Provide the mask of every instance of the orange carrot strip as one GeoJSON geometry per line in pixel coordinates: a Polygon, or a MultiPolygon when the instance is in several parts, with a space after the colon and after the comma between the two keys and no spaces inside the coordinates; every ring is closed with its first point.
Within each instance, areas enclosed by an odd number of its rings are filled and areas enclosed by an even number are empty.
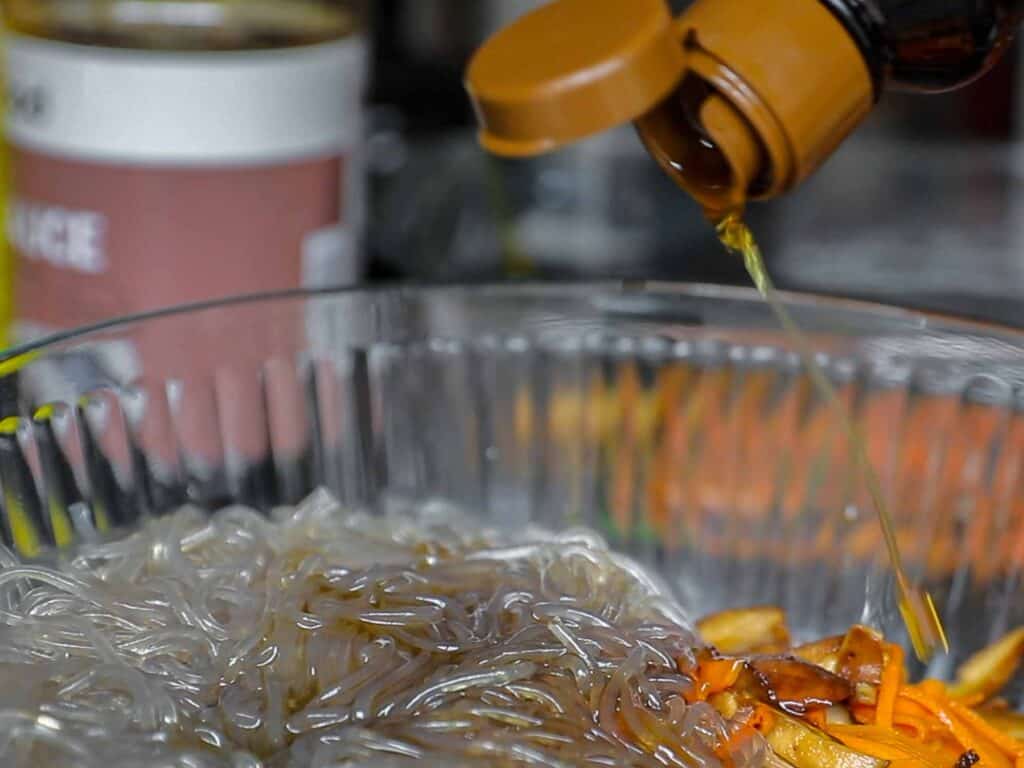
{"type": "Polygon", "coordinates": [[[894,717],[905,717],[929,720],[934,720],[934,715],[932,711],[905,697],[899,696],[896,701],[894,709],[894,717]]]}
{"type": "Polygon", "coordinates": [[[894,722],[893,726],[899,733],[901,730],[910,731],[913,737],[923,741],[929,738],[934,727],[927,719],[897,712],[894,717],[894,722]]]}
{"type": "Polygon", "coordinates": [[[709,696],[726,690],[732,686],[737,680],[744,664],[743,660],[725,659],[705,659],[698,664],[697,682],[693,696],[697,700],[706,700],[709,696]]]}
{"type": "Polygon", "coordinates": [[[762,732],[770,730],[774,726],[775,716],[770,708],[762,704],[756,704],[753,713],[747,723],[756,730],[762,732]]]}
{"type": "Polygon", "coordinates": [[[718,758],[726,765],[731,764],[732,756],[738,752],[746,741],[760,737],[756,729],[748,723],[731,733],[728,738],[718,743],[713,751],[718,758]]]}
{"type": "Polygon", "coordinates": [[[887,644],[888,657],[882,672],[880,685],[878,691],[875,718],[875,724],[882,727],[891,728],[893,723],[893,715],[896,701],[903,674],[903,652],[901,647],[893,644],[887,644]]]}
{"type": "Polygon", "coordinates": [[[950,710],[970,727],[1014,758],[1021,758],[1024,754],[1024,743],[994,727],[974,711],[956,701],[950,700],[947,705],[950,710]]]}
{"type": "Polygon", "coordinates": [[[943,724],[936,719],[933,713],[916,703],[900,695],[895,703],[893,724],[895,728],[911,731],[915,737],[922,740],[933,738],[936,731],[946,734],[948,730],[943,724]]]}
{"type": "Polygon", "coordinates": [[[912,759],[928,765],[948,768],[948,761],[942,751],[880,726],[864,725],[833,725],[828,727],[827,732],[850,748],[883,760],[897,760],[912,759]]]}
{"type": "Polygon", "coordinates": [[[820,730],[826,730],[827,724],[827,718],[825,710],[822,709],[807,711],[803,716],[804,720],[820,730]]]}
{"type": "Polygon", "coordinates": [[[932,679],[925,679],[916,685],[917,689],[930,698],[936,700],[949,698],[947,689],[944,683],[940,681],[932,679]]]}
{"type": "Polygon", "coordinates": [[[851,715],[854,721],[859,724],[874,724],[875,718],[875,712],[876,706],[856,703],[855,703],[849,706],[851,715]]]}
{"type": "Polygon", "coordinates": [[[966,725],[945,706],[946,702],[935,700],[914,686],[907,686],[900,691],[900,695],[917,703],[934,714],[948,729],[951,734],[964,749],[974,749],[980,757],[983,768],[1011,768],[1011,762],[1003,752],[988,739],[966,725]]]}

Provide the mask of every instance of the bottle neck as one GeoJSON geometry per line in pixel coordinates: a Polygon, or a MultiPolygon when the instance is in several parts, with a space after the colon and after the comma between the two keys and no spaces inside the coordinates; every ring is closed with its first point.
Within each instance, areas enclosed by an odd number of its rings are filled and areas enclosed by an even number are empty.
{"type": "Polygon", "coordinates": [[[871,72],[877,98],[885,88],[908,90],[939,91],[952,89],[967,83],[987,71],[1005,51],[1018,25],[1024,17],[1024,0],[820,0],[843,23],[862,52],[871,72]]]}

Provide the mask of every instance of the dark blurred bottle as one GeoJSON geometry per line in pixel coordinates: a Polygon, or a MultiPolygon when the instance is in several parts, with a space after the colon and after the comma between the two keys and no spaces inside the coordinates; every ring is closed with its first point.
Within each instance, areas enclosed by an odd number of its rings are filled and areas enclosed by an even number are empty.
{"type": "Polygon", "coordinates": [[[873,0],[826,0],[826,5],[833,7],[857,41],[875,77],[890,87],[931,91],[941,91],[961,86],[986,72],[1006,50],[1024,15],[1024,3],[1018,0],[873,0]]]}
{"type": "Polygon", "coordinates": [[[363,98],[368,66],[363,3],[359,0],[145,0],[3,0],[8,88],[6,131],[12,175],[7,231],[16,256],[16,315],[22,335],[94,322],[110,316],[235,294],[351,282],[361,271],[363,98]]]}
{"type": "Polygon", "coordinates": [[[975,2],[897,2],[878,0],[877,5],[886,22],[874,27],[873,43],[869,41],[870,24],[862,25],[866,48],[874,50],[876,71],[884,75],[896,91],[881,104],[882,118],[874,123],[889,134],[917,139],[986,140],[1012,140],[1015,131],[1017,58],[1003,55],[1024,5],[1003,0],[975,2]],[[921,98],[920,90],[943,89],[938,97],[921,98]],[[976,77],[991,67],[992,71],[983,78],[976,77]]]}

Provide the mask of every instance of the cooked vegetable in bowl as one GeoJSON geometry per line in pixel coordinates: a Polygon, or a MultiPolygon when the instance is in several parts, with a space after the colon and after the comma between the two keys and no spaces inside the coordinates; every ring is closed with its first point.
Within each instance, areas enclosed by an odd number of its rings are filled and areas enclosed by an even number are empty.
{"type": "Polygon", "coordinates": [[[884,308],[787,296],[877,471],[910,575],[934,596],[952,647],[925,667],[894,649],[907,647],[878,524],[837,414],[814,390],[762,301],[754,293],[705,286],[583,285],[345,291],[246,298],[132,318],[31,345],[0,362],[0,679],[0,706],[0,764],[86,768],[315,768],[402,763],[457,765],[776,767],[809,759],[869,766],[909,759],[944,766],[1015,762],[1022,680],[1015,674],[1024,608],[1019,596],[1024,553],[1024,334],[884,308]],[[301,502],[319,487],[339,501],[301,502]]]}
{"type": "Polygon", "coordinates": [[[4,766],[187,766],[191,768],[319,768],[365,764],[377,759],[444,760],[448,765],[785,767],[800,768],[968,768],[1003,768],[1024,760],[1021,719],[999,702],[999,690],[1015,672],[1024,648],[1019,630],[966,662],[954,684],[908,681],[901,649],[868,627],[854,626],[844,635],[794,646],[781,609],[757,608],[715,614],[693,624],[661,579],[608,548],[593,530],[498,532],[452,512],[426,507],[414,515],[380,518],[345,510],[323,493],[297,508],[277,510],[272,520],[237,506],[209,518],[192,508],[147,524],[127,538],[92,544],[50,565],[23,565],[6,552],[0,572],[0,670],[9,684],[0,689],[0,758],[4,766]]]}
{"type": "Polygon", "coordinates": [[[747,725],[765,738],[777,758],[800,768],[831,766],[863,766],[870,768],[890,763],[906,766],[1016,765],[1024,762],[1024,716],[1010,712],[998,695],[1017,670],[1024,652],[1024,630],[1017,630],[969,659],[959,670],[952,686],[933,680],[908,683],[902,647],[884,641],[878,632],[856,625],[845,634],[781,650],[779,641],[788,636],[782,612],[772,607],[730,611],[705,618],[697,624],[703,640],[710,644],[698,668],[699,690],[721,712],[734,715],[745,705],[749,710],[747,725]]]}

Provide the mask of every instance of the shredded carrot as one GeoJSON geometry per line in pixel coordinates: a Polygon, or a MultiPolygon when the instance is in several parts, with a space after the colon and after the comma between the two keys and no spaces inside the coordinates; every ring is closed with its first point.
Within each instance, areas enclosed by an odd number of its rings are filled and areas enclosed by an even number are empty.
{"type": "Polygon", "coordinates": [[[944,700],[934,698],[921,690],[919,686],[906,686],[900,692],[900,696],[910,699],[928,710],[945,725],[949,732],[965,750],[972,749],[976,751],[984,768],[1011,768],[1011,761],[991,740],[968,727],[951,711],[949,704],[953,703],[948,698],[944,700]]]}
{"type": "Polygon", "coordinates": [[[894,717],[894,721],[893,728],[899,732],[909,732],[916,738],[922,741],[929,738],[933,729],[933,723],[931,723],[925,718],[917,717],[901,713],[897,713],[894,717]]]}
{"type": "Polygon", "coordinates": [[[755,706],[752,716],[747,723],[756,730],[762,732],[770,730],[774,726],[775,718],[774,714],[770,708],[761,704],[755,706]]]}
{"type": "Polygon", "coordinates": [[[994,727],[978,714],[957,701],[949,700],[947,705],[951,712],[973,729],[1009,755],[1018,759],[1024,756],[1024,745],[1018,740],[994,727]]]}
{"type": "Polygon", "coordinates": [[[879,726],[863,725],[833,725],[828,727],[827,732],[850,748],[877,758],[890,761],[911,759],[930,765],[936,765],[948,768],[946,757],[942,752],[891,730],[879,726]]]}
{"type": "Polygon", "coordinates": [[[698,665],[697,679],[692,698],[698,701],[706,700],[710,696],[728,689],[735,684],[744,666],[744,661],[736,659],[704,659],[698,665]]]}
{"type": "Polygon", "coordinates": [[[827,719],[825,710],[819,709],[807,711],[803,719],[820,730],[825,730],[827,725],[827,719]]]}
{"type": "Polygon", "coordinates": [[[940,681],[931,679],[927,679],[922,681],[916,685],[917,690],[929,697],[935,699],[944,699],[948,698],[948,692],[945,684],[940,681]]]}
{"type": "MultiPolygon", "coordinates": [[[[956,696],[957,688],[934,679],[912,684],[907,680],[902,647],[885,642],[881,673],[873,704],[868,696],[851,696],[844,704],[852,722],[830,723],[826,710],[814,709],[802,716],[804,721],[852,750],[888,764],[888,768],[952,768],[972,764],[965,753],[972,752],[978,768],[1024,768],[1024,741],[1001,729],[998,720],[987,721],[985,710],[975,709],[980,705],[999,711],[999,700],[987,695],[956,696]]],[[[726,765],[754,731],[769,735],[776,724],[777,711],[746,689],[728,693],[741,679],[746,661],[734,659],[705,658],[698,664],[693,697],[701,701],[720,693],[728,697],[734,712],[738,701],[753,707],[745,723],[719,745],[716,752],[726,765]]]]}
{"type": "Polygon", "coordinates": [[[980,758],[980,768],[1024,768],[1024,743],[994,726],[963,700],[954,699],[946,685],[940,681],[930,680],[914,685],[905,684],[902,652],[897,646],[887,646],[887,656],[872,717],[872,708],[862,704],[851,706],[851,714],[861,725],[827,726],[829,734],[856,750],[890,762],[890,768],[930,768],[953,765],[959,755],[968,750],[974,750],[980,758]]]}
{"type": "Polygon", "coordinates": [[[757,730],[748,723],[731,733],[728,738],[717,745],[714,750],[716,756],[726,765],[731,764],[733,755],[740,751],[744,743],[752,739],[760,738],[757,730]]]}
{"type": "Polygon", "coordinates": [[[876,706],[858,703],[854,703],[849,707],[851,715],[855,722],[862,724],[874,724],[875,718],[876,706]]]}
{"type": "Polygon", "coordinates": [[[886,644],[886,662],[882,672],[880,685],[878,691],[875,718],[875,725],[887,728],[892,728],[894,711],[897,697],[904,672],[903,665],[903,652],[900,646],[893,644],[886,644]]]}
{"type": "Polygon", "coordinates": [[[940,729],[945,731],[945,727],[935,719],[931,712],[905,697],[898,696],[894,706],[893,727],[899,730],[910,731],[919,739],[923,740],[931,737],[933,730],[940,729]]]}
{"type": "Polygon", "coordinates": [[[898,696],[894,708],[894,718],[916,718],[934,721],[933,713],[928,709],[916,702],[906,697],[898,696]]]}

